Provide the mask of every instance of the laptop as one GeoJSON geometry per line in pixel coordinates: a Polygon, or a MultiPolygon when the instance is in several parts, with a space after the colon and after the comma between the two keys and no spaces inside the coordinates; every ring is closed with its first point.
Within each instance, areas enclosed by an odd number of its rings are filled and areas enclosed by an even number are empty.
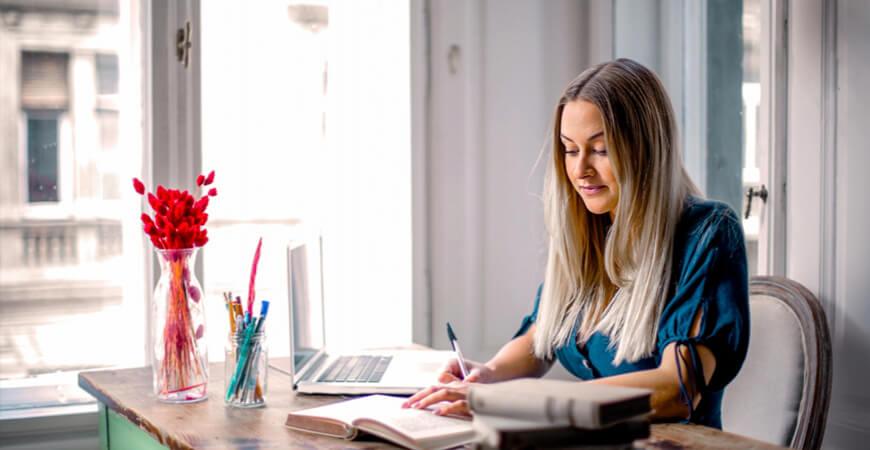
{"type": "Polygon", "coordinates": [[[290,374],[294,387],[298,392],[314,394],[371,394],[375,393],[409,395],[436,383],[438,375],[448,360],[456,356],[452,351],[418,350],[355,351],[336,354],[324,348],[325,336],[325,319],[322,290],[321,236],[314,236],[288,245],[288,293],[290,321],[290,363],[276,368],[290,374]]]}

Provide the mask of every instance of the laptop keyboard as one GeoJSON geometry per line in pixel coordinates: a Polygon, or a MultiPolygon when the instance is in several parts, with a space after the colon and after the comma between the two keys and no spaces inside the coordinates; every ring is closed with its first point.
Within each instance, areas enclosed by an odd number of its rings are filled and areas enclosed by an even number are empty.
{"type": "Polygon", "coordinates": [[[392,359],[392,356],[361,355],[359,356],[344,356],[337,359],[325,370],[317,381],[322,382],[379,382],[392,359]]]}

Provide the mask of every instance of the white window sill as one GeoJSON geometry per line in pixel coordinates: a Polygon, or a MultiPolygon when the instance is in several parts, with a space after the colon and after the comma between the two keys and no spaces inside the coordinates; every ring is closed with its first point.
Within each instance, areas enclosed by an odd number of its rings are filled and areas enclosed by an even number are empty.
{"type": "Polygon", "coordinates": [[[86,404],[25,409],[7,410],[0,412],[0,448],[5,449],[41,448],[48,449],[81,448],[99,448],[98,427],[99,420],[97,402],[86,404]]]}

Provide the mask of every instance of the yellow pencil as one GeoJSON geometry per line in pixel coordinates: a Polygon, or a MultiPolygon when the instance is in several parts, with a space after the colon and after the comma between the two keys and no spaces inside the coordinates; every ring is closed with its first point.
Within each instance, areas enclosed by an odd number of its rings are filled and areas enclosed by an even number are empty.
{"type": "Polygon", "coordinates": [[[232,299],[231,292],[226,292],[224,296],[225,296],[225,300],[227,304],[227,308],[229,313],[230,324],[230,328],[231,332],[235,333],[236,331],[235,314],[231,299],[232,299]]]}

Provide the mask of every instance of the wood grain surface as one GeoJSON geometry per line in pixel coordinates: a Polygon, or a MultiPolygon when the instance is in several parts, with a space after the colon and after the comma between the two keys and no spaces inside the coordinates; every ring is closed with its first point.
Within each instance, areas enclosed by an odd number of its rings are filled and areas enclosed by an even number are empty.
{"type": "MultiPolygon", "coordinates": [[[[212,363],[210,367],[210,376],[207,401],[189,404],[169,404],[158,401],[152,391],[151,368],[147,367],[113,370],[86,371],[79,374],[79,385],[99,401],[171,449],[262,448],[307,448],[328,449],[351,448],[394,448],[391,444],[372,437],[349,441],[290,430],[283,425],[288,412],[338,401],[349,397],[294,394],[288,375],[270,369],[265,407],[245,409],[226,406],[221,395],[224,388],[223,363],[212,363]]],[[[675,424],[653,424],[650,439],[635,442],[635,448],[665,449],[724,448],[774,449],[779,447],[703,426],[675,424]]]]}
{"type": "Polygon", "coordinates": [[[203,402],[187,404],[169,404],[158,401],[152,391],[151,368],[147,367],[115,370],[88,371],[79,373],[79,385],[99,401],[171,449],[232,448],[390,448],[390,444],[371,438],[353,442],[294,431],[284,427],[288,412],[341,400],[344,396],[321,396],[295,395],[288,376],[276,370],[270,370],[265,407],[245,409],[226,406],[221,395],[224,389],[223,363],[212,363],[210,367],[208,398],[203,402]]]}

